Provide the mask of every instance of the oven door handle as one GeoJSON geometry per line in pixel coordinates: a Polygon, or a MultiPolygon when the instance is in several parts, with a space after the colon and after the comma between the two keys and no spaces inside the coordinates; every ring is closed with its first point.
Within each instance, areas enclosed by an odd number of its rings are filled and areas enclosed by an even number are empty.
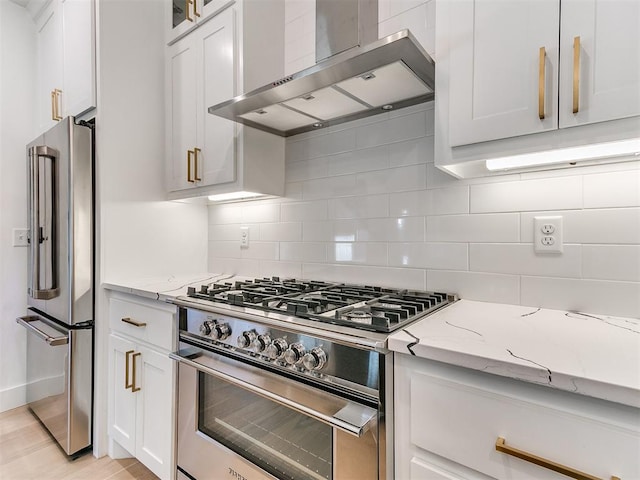
{"type": "Polygon", "coordinates": [[[377,422],[377,410],[368,406],[345,399],[337,395],[293,381],[253,366],[208,352],[200,351],[200,355],[195,355],[198,359],[202,359],[206,364],[194,361],[193,349],[189,349],[190,358],[186,358],[178,352],[169,354],[170,358],[180,363],[227,382],[247,391],[257,394],[274,402],[297,411],[325,424],[360,438],[368,430],[373,422],[377,422]]]}

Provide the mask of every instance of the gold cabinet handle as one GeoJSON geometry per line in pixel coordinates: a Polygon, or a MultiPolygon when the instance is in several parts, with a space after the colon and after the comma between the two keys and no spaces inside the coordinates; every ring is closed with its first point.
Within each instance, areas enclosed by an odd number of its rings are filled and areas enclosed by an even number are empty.
{"type": "Polygon", "coordinates": [[[196,147],[193,151],[194,151],[194,179],[195,181],[199,181],[203,180],[198,176],[198,153],[202,150],[196,147]]]}
{"type": "Polygon", "coordinates": [[[198,13],[197,8],[197,1],[199,0],[192,0],[193,7],[194,12],[194,16],[196,17],[200,17],[200,13],[198,13]]]}
{"type": "Polygon", "coordinates": [[[574,114],[578,113],[579,109],[579,89],[580,67],[580,36],[574,37],[573,74],[573,112],[574,114]]]}
{"type": "Polygon", "coordinates": [[[132,325],[136,327],[145,327],[147,324],[144,322],[139,322],[134,320],[129,317],[128,317],[121,318],[121,321],[128,324],[132,325]]]}
{"type": "Polygon", "coordinates": [[[546,62],[545,64],[546,56],[546,52],[545,47],[541,47],[539,51],[539,96],[538,101],[539,117],[541,120],[545,118],[545,83],[546,77],[545,72],[546,62]]]}
{"type": "Polygon", "coordinates": [[[51,90],[51,112],[52,120],[57,121],[56,110],[56,96],[55,91],[51,90]]]}
{"type": "Polygon", "coordinates": [[[130,350],[126,352],[125,353],[125,389],[133,388],[133,382],[130,381],[129,373],[130,371],[130,355],[134,353],[134,350],[130,350]]]}
{"type": "MultiPolygon", "coordinates": [[[[598,477],[593,476],[571,468],[532,454],[506,445],[506,440],[502,437],[498,437],[495,444],[495,449],[498,451],[506,454],[540,466],[578,480],[603,480],[598,477]]],[[[618,477],[612,476],[610,480],[620,480],[618,477]]]]}
{"type": "Polygon", "coordinates": [[[134,393],[141,390],[141,388],[140,387],[136,387],[136,358],[140,356],[142,354],[139,352],[132,354],[132,378],[131,387],[132,387],[131,391],[134,393]]]}
{"type": "Polygon", "coordinates": [[[195,152],[191,150],[187,150],[187,180],[189,183],[193,183],[196,181],[192,179],[191,168],[191,163],[192,163],[191,159],[195,152]]]}
{"type": "Polygon", "coordinates": [[[190,5],[193,4],[194,4],[194,8],[195,10],[195,5],[194,0],[185,0],[185,16],[186,20],[191,21],[189,22],[194,22],[194,20],[190,15],[190,5]]]}
{"type": "Polygon", "coordinates": [[[62,91],[58,89],[54,89],[53,93],[54,103],[54,120],[58,121],[62,120],[62,116],[60,115],[61,107],[61,97],[62,91]]]}

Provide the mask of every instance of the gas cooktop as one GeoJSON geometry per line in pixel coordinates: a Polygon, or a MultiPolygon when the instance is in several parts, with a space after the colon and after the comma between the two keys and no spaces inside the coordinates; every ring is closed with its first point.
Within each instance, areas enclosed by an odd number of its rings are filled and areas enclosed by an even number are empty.
{"type": "Polygon", "coordinates": [[[375,286],[359,285],[287,278],[272,277],[204,285],[199,288],[189,287],[187,296],[216,304],[224,304],[280,313],[290,316],[331,324],[378,332],[391,332],[456,300],[455,296],[443,293],[385,288],[375,286]]]}

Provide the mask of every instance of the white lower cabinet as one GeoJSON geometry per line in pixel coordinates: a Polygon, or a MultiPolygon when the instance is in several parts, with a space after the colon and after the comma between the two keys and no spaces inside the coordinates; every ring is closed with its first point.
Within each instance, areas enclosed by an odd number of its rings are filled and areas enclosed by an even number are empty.
{"type": "MultiPolygon", "coordinates": [[[[174,363],[168,356],[169,350],[173,348],[171,344],[155,345],[147,343],[145,339],[158,337],[152,333],[164,329],[175,332],[175,307],[134,297],[131,301],[112,297],[110,304],[110,315],[111,333],[109,337],[109,434],[111,442],[115,442],[142,463],[163,480],[173,478],[175,470],[173,463],[174,451],[175,397],[174,393],[175,377],[174,363]],[[130,311],[129,316],[122,316],[123,312],[130,311]],[[118,328],[121,322],[123,329],[118,328]]],[[[120,456],[112,451],[112,456],[120,456]]]]}
{"type": "Polygon", "coordinates": [[[640,472],[640,409],[493,375],[403,355],[395,355],[395,467],[397,480],[442,479],[512,479],[525,480],[566,478],[549,468],[552,463],[599,478],[639,479],[640,472]],[[507,452],[497,451],[496,444],[501,442],[507,452]]]}

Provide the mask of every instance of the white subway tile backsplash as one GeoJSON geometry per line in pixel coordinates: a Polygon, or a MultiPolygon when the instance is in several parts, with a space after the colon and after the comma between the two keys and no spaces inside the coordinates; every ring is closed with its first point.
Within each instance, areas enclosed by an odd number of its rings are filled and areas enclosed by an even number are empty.
{"type": "Polygon", "coordinates": [[[259,238],[260,229],[259,225],[233,224],[222,224],[218,225],[209,225],[209,241],[232,241],[239,242],[240,238],[240,227],[248,227],[250,238],[257,239],[259,238]]]}
{"type": "Polygon", "coordinates": [[[430,242],[473,242],[478,243],[483,242],[508,243],[520,241],[520,221],[519,214],[513,213],[503,214],[460,215],[442,216],[428,216],[426,223],[426,239],[430,242]]]}
{"type": "Polygon", "coordinates": [[[498,183],[487,185],[470,185],[470,212],[475,213],[508,212],[539,210],[564,209],[582,208],[582,177],[563,177],[540,180],[532,180],[513,182],[498,183]]]}
{"type": "Polygon", "coordinates": [[[395,143],[388,146],[389,150],[389,166],[394,167],[434,162],[434,137],[430,135],[418,139],[395,143]]]}
{"type": "Polygon", "coordinates": [[[389,147],[386,145],[381,146],[353,151],[329,157],[328,162],[328,174],[331,176],[385,169],[389,167],[389,147]]]}
{"type": "Polygon", "coordinates": [[[538,215],[559,215],[563,217],[563,239],[565,243],[598,244],[640,244],[640,208],[622,208],[618,209],[604,209],[545,212],[521,213],[521,235],[522,241],[533,241],[533,218],[538,215]]]}
{"type": "Polygon", "coordinates": [[[300,136],[295,136],[296,140],[291,140],[291,138],[286,139],[285,157],[287,166],[286,177],[287,182],[290,182],[289,175],[289,168],[288,164],[294,162],[303,161],[308,159],[308,141],[303,139],[297,138],[300,136]]]}
{"type": "Polygon", "coordinates": [[[423,290],[426,288],[425,271],[421,269],[413,269],[369,266],[324,264],[324,263],[309,264],[305,263],[303,266],[303,277],[329,281],[351,283],[358,283],[370,285],[376,285],[395,288],[401,288],[423,290]]]}
{"type": "Polygon", "coordinates": [[[398,218],[372,219],[358,220],[356,236],[357,241],[370,242],[377,241],[400,242],[421,242],[425,240],[424,217],[402,217],[398,218]]]}
{"type": "MultiPolygon", "coordinates": [[[[289,222],[287,223],[267,223],[259,225],[259,240],[264,241],[302,241],[302,222],[289,222]]],[[[257,238],[254,236],[250,236],[250,238],[257,238]]]]}
{"type": "Polygon", "coordinates": [[[318,242],[280,242],[280,259],[284,261],[295,262],[327,262],[327,244],[318,242]]]}
{"type": "Polygon", "coordinates": [[[522,276],[522,305],[585,312],[589,313],[638,318],[640,314],[640,282],[621,282],[585,279],[569,279],[522,276]]]}
{"type": "Polygon", "coordinates": [[[280,204],[262,204],[246,203],[242,208],[241,222],[246,223],[276,222],[280,220],[280,204]]]}
{"type": "Polygon", "coordinates": [[[219,204],[210,206],[208,212],[208,225],[238,223],[242,221],[242,207],[236,204],[219,204]]]}
{"type": "Polygon", "coordinates": [[[333,241],[334,226],[332,221],[305,221],[303,224],[303,242],[312,242],[333,241]]]}
{"type": "Polygon", "coordinates": [[[389,263],[390,266],[433,269],[452,270],[468,270],[468,245],[463,243],[390,243],[388,247],[389,263]]]}
{"type": "Polygon", "coordinates": [[[640,169],[636,170],[590,175],[584,175],[584,208],[632,207],[636,207],[640,206],[640,169]]]}
{"type": "Polygon", "coordinates": [[[345,263],[371,265],[388,265],[388,249],[386,243],[366,243],[344,242],[328,243],[327,250],[327,261],[330,263],[336,263],[341,264],[345,263]]]}
{"type": "MultiPolygon", "coordinates": [[[[356,144],[357,148],[365,148],[420,138],[429,135],[433,135],[433,130],[431,122],[427,123],[427,115],[425,111],[420,111],[413,114],[395,117],[386,121],[373,123],[356,128],[356,144]]],[[[433,118],[433,114],[428,116],[433,118]]]]}
{"type": "Polygon", "coordinates": [[[246,259],[271,260],[279,260],[279,242],[269,242],[255,241],[251,240],[249,248],[244,248],[240,249],[241,254],[241,258],[246,259]]]}
{"type": "Polygon", "coordinates": [[[356,187],[356,192],[361,194],[391,193],[396,192],[416,190],[423,190],[426,186],[426,165],[413,165],[415,166],[400,167],[387,170],[381,170],[362,173],[357,174],[356,187]]]}
{"type": "Polygon", "coordinates": [[[345,175],[305,181],[302,186],[303,196],[304,200],[317,199],[324,199],[341,196],[353,195],[359,193],[356,189],[356,175],[345,175]]]}
{"type": "Polygon", "coordinates": [[[309,12],[313,11],[315,16],[315,0],[285,0],[285,24],[289,23],[299,17],[309,12]]]}
{"type": "Polygon", "coordinates": [[[516,275],[509,275],[485,273],[435,270],[427,270],[427,289],[433,291],[438,291],[457,294],[461,298],[490,302],[516,304],[520,304],[520,277],[516,275]]]}
{"type": "Polygon", "coordinates": [[[352,129],[348,129],[320,135],[308,138],[308,146],[309,158],[313,158],[337,154],[354,150],[356,146],[356,131],[352,129]]]}
{"type": "Polygon", "coordinates": [[[284,222],[295,222],[323,220],[327,219],[328,213],[327,200],[316,200],[318,201],[298,202],[294,202],[283,204],[281,207],[281,220],[284,222]]]}
{"type": "Polygon", "coordinates": [[[240,242],[239,241],[209,241],[209,258],[241,258],[240,242]]]}
{"type": "Polygon", "coordinates": [[[269,278],[274,276],[278,276],[282,278],[302,278],[302,264],[297,262],[273,261],[261,260],[263,261],[259,261],[259,272],[258,276],[269,278]]]}
{"type": "Polygon", "coordinates": [[[397,217],[406,216],[424,216],[429,214],[432,210],[431,201],[432,196],[431,191],[425,190],[407,192],[389,194],[389,215],[397,217]]]}
{"type": "Polygon", "coordinates": [[[287,164],[286,175],[287,181],[296,182],[325,177],[329,176],[328,168],[329,162],[327,156],[310,160],[295,162],[291,162],[287,164]]]}
{"type": "Polygon", "coordinates": [[[640,245],[585,245],[582,247],[583,253],[583,267],[582,269],[584,278],[609,280],[640,282],[640,245]]]}
{"type": "Polygon", "coordinates": [[[210,272],[221,272],[229,275],[254,276],[260,275],[260,263],[258,260],[250,259],[228,258],[224,258],[210,257],[208,264],[210,272]]]}
{"type": "Polygon", "coordinates": [[[470,271],[512,274],[581,278],[582,272],[582,258],[581,253],[582,245],[564,245],[563,254],[540,254],[535,252],[532,244],[471,244],[469,252],[470,261],[469,265],[470,271]]]}
{"type": "Polygon", "coordinates": [[[368,196],[344,197],[328,200],[328,217],[334,219],[352,219],[389,217],[389,195],[370,195],[368,196]]]}

